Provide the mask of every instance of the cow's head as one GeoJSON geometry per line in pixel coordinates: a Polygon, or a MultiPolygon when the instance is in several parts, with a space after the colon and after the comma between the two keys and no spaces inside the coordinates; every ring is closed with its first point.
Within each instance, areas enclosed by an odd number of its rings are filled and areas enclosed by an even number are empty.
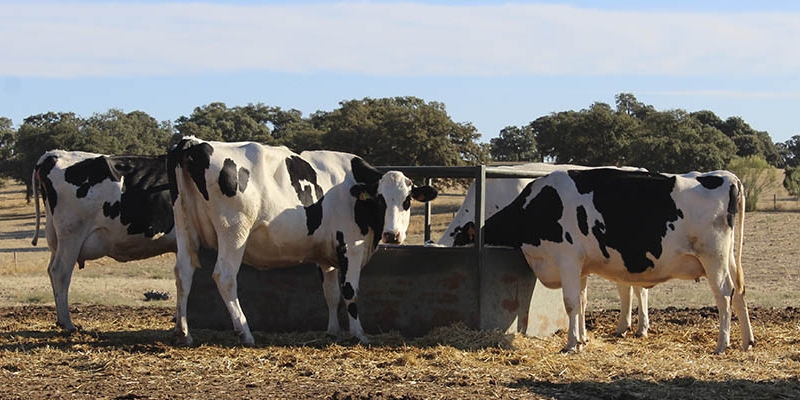
{"type": "Polygon", "coordinates": [[[351,193],[364,208],[371,208],[375,217],[382,220],[380,224],[372,225],[373,229],[380,227],[375,234],[380,230],[381,234],[380,238],[383,242],[391,244],[401,244],[405,239],[410,219],[410,208],[412,199],[422,202],[433,200],[437,195],[437,190],[430,186],[414,186],[413,182],[399,171],[388,171],[374,184],[370,185],[362,183],[354,185],[351,189],[351,193]]]}

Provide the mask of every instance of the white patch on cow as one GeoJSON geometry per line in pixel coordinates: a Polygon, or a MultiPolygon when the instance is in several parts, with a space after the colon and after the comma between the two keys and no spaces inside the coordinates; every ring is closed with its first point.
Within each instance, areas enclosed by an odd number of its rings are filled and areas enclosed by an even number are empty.
{"type": "Polygon", "coordinates": [[[410,222],[410,209],[405,210],[403,204],[410,194],[413,186],[413,182],[400,172],[394,171],[388,172],[380,179],[377,194],[382,196],[386,204],[385,221],[383,232],[384,241],[388,243],[402,243],[405,241],[406,231],[410,222]]]}

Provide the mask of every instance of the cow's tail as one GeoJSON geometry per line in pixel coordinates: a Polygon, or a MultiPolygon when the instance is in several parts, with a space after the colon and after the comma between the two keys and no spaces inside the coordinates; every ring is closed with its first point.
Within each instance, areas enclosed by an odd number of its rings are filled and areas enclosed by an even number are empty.
{"type": "Polygon", "coordinates": [[[735,278],[735,288],[739,293],[744,294],[745,290],[744,274],[742,264],[743,243],[744,229],[745,205],[745,191],[743,185],[739,179],[737,178],[735,182],[738,193],[735,200],[737,209],[737,219],[736,224],[738,228],[734,230],[734,236],[738,236],[738,240],[734,238],[737,248],[735,265],[736,269],[735,278]]]}
{"type": "Polygon", "coordinates": [[[33,246],[37,246],[39,237],[40,229],[40,219],[41,221],[39,198],[39,167],[38,165],[34,168],[31,179],[35,205],[35,213],[36,223],[34,236],[31,242],[33,246]]]}
{"type": "Polygon", "coordinates": [[[193,212],[187,200],[191,197],[185,192],[179,202],[180,191],[190,190],[191,185],[186,184],[191,178],[185,168],[187,160],[186,150],[191,146],[191,142],[185,138],[169,149],[167,159],[167,172],[170,192],[174,210],[176,237],[179,243],[186,247],[184,250],[188,251],[191,264],[196,268],[200,268],[200,265],[198,253],[200,248],[199,241],[196,231],[191,225],[193,212]]]}

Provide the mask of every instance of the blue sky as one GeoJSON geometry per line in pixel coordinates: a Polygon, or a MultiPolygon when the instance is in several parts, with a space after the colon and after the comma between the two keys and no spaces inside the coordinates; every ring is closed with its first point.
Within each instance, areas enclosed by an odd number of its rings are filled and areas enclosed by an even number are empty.
{"type": "Polygon", "coordinates": [[[614,94],[628,92],[657,109],[711,110],[721,117],[740,116],[755,129],[769,132],[776,143],[800,134],[800,1],[562,1],[514,2],[466,1],[232,1],[16,1],[0,2],[0,112],[18,125],[28,116],[50,111],[71,111],[85,117],[115,108],[144,111],[159,120],[174,120],[209,102],[222,101],[231,107],[256,102],[309,113],[336,109],[341,101],[371,97],[413,96],[444,103],[453,121],[473,123],[486,143],[507,125],[521,126],[552,112],[583,109],[598,101],[614,105],[614,94]]]}

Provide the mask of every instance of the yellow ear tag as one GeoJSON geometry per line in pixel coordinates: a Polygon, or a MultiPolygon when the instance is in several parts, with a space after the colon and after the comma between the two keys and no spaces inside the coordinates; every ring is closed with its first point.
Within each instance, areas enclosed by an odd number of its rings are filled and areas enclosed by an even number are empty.
{"type": "Polygon", "coordinates": [[[370,199],[371,198],[370,194],[366,192],[362,192],[361,194],[360,192],[358,199],[362,201],[365,201],[370,199]]]}

